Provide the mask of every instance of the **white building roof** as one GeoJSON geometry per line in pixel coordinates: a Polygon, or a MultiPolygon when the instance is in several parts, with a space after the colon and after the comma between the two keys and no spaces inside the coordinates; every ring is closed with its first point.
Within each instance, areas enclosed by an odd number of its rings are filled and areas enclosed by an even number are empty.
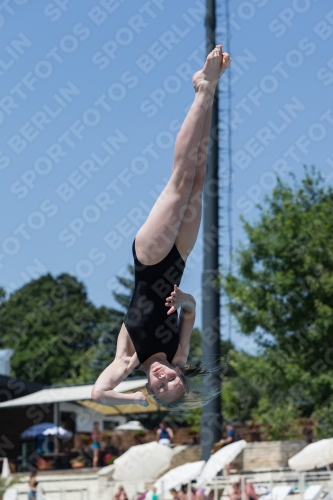
{"type": "MultiPolygon", "coordinates": [[[[32,405],[37,405],[55,403],[77,401],[84,401],[91,400],[91,393],[93,388],[93,384],[88,384],[90,385],[55,387],[41,390],[31,394],[9,401],[0,404],[0,409],[5,408],[32,405]]],[[[140,379],[127,380],[120,383],[114,390],[120,393],[137,390],[144,387],[147,381],[144,377],[140,379]]]]}

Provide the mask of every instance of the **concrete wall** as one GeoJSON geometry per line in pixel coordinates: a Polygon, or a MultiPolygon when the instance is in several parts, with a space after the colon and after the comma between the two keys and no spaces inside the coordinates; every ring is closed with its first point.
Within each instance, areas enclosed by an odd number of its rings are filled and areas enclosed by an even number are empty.
{"type": "Polygon", "coordinates": [[[288,459],[305,447],[306,441],[298,440],[296,441],[269,441],[248,443],[246,447],[236,460],[236,465],[242,470],[268,469],[283,467],[288,467],[288,459]]]}
{"type": "MultiPolygon", "coordinates": [[[[258,442],[248,443],[246,447],[236,460],[235,463],[242,471],[246,471],[260,469],[271,469],[284,467],[288,467],[288,459],[305,447],[305,441],[267,441],[265,442],[258,442]]],[[[180,446],[176,448],[171,464],[171,468],[176,467],[185,463],[201,460],[201,451],[200,446],[195,445],[193,446],[180,446]]]]}
{"type": "MultiPolygon", "coordinates": [[[[77,473],[75,471],[43,472],[38,473],[37,479],[40,487],[43,489],[47,500],[59,500],[59,498],[66,498],[66,500],[87,500],[88,498],[87,494],[81,490],[85,489],[89,489],[90,495],[90,500],[101,500],[98,490],[98,479],[96,471],[90,471],[85,469],[77,473]],[[64,497],[62,491],[67,491],[64,497]]],[[[21,476],[20,482],[13,487],[18,491],[18,500],[26,500],[29,489],[29,475],[21,476]]]]}
{"type": "Polygon", "coordinates": [[[180,465],[191,462],[195,462],[201,460],[201,451],[200,446],[196,445],[189,446],[187,445],[179,445],[172,450],[174,451],[173,456],[171,463],[170,468],[171,469],[180,465]]]}

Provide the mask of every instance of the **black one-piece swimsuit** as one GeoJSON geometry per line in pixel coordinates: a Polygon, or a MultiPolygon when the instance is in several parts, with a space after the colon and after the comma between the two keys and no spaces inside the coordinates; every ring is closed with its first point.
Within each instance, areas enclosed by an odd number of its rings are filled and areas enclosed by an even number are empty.
{"type": "Polygon", "coordinates": [[[133,253],[135,270],[135,285],[129,308],[126,314],[124,323],[131,338],[141,364],[154,354],[161,352],[166,354],[167,360],[171,363],[176,353],[179,343],[178,315],[177,311],[167,316],[169,308],[165,306],[166,300],[173,290],[175,284],[179,286],[185,266],[185,264],[175,244],[164,259],[155,265],[143,265],[137,258],[134,240],[132,249],[133,253]]]}

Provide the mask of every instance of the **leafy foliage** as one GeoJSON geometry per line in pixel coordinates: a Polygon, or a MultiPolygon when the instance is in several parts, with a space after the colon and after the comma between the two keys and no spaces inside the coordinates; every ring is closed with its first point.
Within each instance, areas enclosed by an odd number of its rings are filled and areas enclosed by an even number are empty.
{"type": "Polygon", "coordinates": [[[233,365],[238,377],[230,378],[224,388],[225,406],[230,415],[236,411],[241,419],[256,417],[270,427],[272,436],[289,436],[294,432],[283,424],[286,420],[291,421],[301,417],[319,418],[322,435],[333,432],[333,424],[328,418],[332,405],[333,374],[331,369],[333,360],[333,189],[324,185],[319,175],[313,171],[307,173],[301,184],[287,185],[279,181],[277,186],[261,210],[259,220],[253,224],[243,221],[248,241],[239,247],[237,254],[238,274],[229,274],[222,278],[222,285],[231,299],[231,311],[237,319],[242,332],[255,336],[262,348],[261,355],[253,357],[239,353],[233,353],[233,365]]]}
{"type": "Polygon", "coordinates": [[[96,379],[99,375],[112,361],[116,353],[117,338],[124,319],[125,312],[129,306],[134,286],[134,269],[132,265],[127,267],[128,277],[121,276],[117,276],[116,279],[118,283],[118,291],[112,293],[117,302],[120,306],[121,310],[110,309],[110,317],[109,321],[98,325],[98,337],[97,344],[95,344],[88,354],[90,358],[89,369],[90,377],[96,379]]]}
{"type": "Polygon", "coordinates": [[[12,359],[12,369],[15,376],[26,380],[39,382],[49,385],[72,381],[77,382],[80,378],[80,374],[90,362],[87,353],[91,347],[95,345],[100,334],[98,325],[110,321],[112,311],[104,307],[97,308],[88,299],[84,285],[68,274],[62,274],[55,278],[48,274],[38,279],[30,282],[3,300],[0,306],[0,340],[2,347],[14,349],[15,353],[12,359]]]}
{"type": "Polygon", "coordinates": [[[0,500],[4,499],[3,498],[3,496],[7,489],[11,488],[20,481],[20,477],[19,476],[13,477],[14,476],[9,476],[9,477],[5,479],[1,477],[0,478],[0,500]]]}

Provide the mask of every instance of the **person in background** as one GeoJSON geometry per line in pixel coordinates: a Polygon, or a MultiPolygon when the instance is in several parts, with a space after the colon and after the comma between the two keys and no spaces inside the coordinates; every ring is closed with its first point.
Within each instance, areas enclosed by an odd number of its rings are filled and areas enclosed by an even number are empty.
{"type": "Polygon", "coordinates": [[[233,478],[232,479],[231,486],[231,490],[229,494],[229,496],[230,500],[241,500],[242,498],[241,483],[239,479],[235,477],[233,478]]]}
{"type": "Polygon", "coordinates": [[[230,444],[236,441],[239,441],[241,438],[239,434],[234,428],[233,424],[232,423],[228,423],[226,426],[226,437],[225,439],[221,439],[218,444],[224,446],[228,444],[230,444]]]}
{"type": "Polygon", "coordinates": [[[126,493],[124,489],[123,490],[120,494],[119,499],[120,500],[128,500],[127,494],[126,493]]]}
{"type": "Polygon", "coordinates": [[[125,497],[124,496],[127,498],[127,496],[123,487],[124,486],[119,486],[118,491],[113,495],[112,500],[121,500],[125,497]]]}
{"type": "Polygon", "coordinates": [[[312,427],[305,426],[302,431],[302,433],[306,440],[306,445],[312,444],[314,435],[313,429],[312,427]]]}
{"type": "Polygon", "coordinates": [[[179,492],[176,492],[178,491],[174,488],[172,488],[171,490],[170,488],[170,493],[172,496],[173,500],[180,500],[179,492]]]}
{"type": "MultiPolygon", "coordinates": [[[[188,486],[187,484],[183,484],[179,493],[179,496],[180,500],[188,500],[188,486]]],[[[196,500],[196,496],[197,490],[193,487],[191,487],[191,500],[196,500]]]]}
{"type": "Polygon", "coordinates": [[[246,481],[245,486],[245,491],[247,500],[258,500],[259,497],[258,496],[255,492],[255,491],[254,487],[252,483],[248,481],[246,481]]]}
{"type": "MultiPolygon", "coordinates": [[[[220,440],[217,444],[220,445],[225,446],[235,442],[241,440],[241,437],[238,432],[234,428],[233,424],[229,422],[226,426],[226,438],[220,440]]],[[[233,460],[231,463],[226,465],[225,468],[227,475],[230,475],[230,468],[232,467],[237,470],[238,475],[239,474],[241,473],[237,466],[235,464],[233,460]]]]}
{"type": "MultiPolygon", "coordinates": [[[[201,498],[204,500],[215,500],[215,493],[214,489],[210,489],[208,493],[205,496],[202,492],[201,494],[201,498]]],[[[222,496],[224,492],[224,490],[223,488],[217,490],[217,499],[219,500],[222,496]]]]}
{"type": "Polygon", "coordinates": [[[94,422],[93,425],[93,429],[91,433],[92,443],[91,447],[93,451],[93,467],[98,467],[100,450],[101,447],[100,442],[100,433],[99,422],[94,422]]]}
{"type": "MultiPolygon", "coordinates": [[[[229,495],[230,500],[242,500],[241,482],[238,477],[234,477],[231,484],[231,491],[229,495]]],[[[258,500],[258,496],[255,492],[255,491],[254,487],[252,483],[246,480],[245,485],[245,499],[248,500],[258,500]]]]}
{"type": "Polygon", "coordinates": [[[157,431],[157,435],[156,440],[160,443],[158,444],[169,445],[171,444],[174,437],[172,429],[168,426],[167,422],[163,420],[159,425],[159,429],[157,431]]]}
{"type": "Polygon", "coordinates": [[[157,490],[156,487],[153,487],[152,489],[152,493],[151,500],[158,500],[157,490]]]}
{"type": "MultiPolygon", "coordinates": [[[[206,500],[205,492],[205,488],[196,489],[196,490],[194,494],[194,500],[206,500]]],[[[193,495],[193,490],[192,493],[193,495]]]]}
{"type": "Polygon", "coordinates": [[[37,485],[38,483],[36,479],[37,474],[37,470],[35,469],[31,472],[29,482],[29,488],[30,490],[28,494],[28,499],[36,499],[37,497],[37,485]]]}

